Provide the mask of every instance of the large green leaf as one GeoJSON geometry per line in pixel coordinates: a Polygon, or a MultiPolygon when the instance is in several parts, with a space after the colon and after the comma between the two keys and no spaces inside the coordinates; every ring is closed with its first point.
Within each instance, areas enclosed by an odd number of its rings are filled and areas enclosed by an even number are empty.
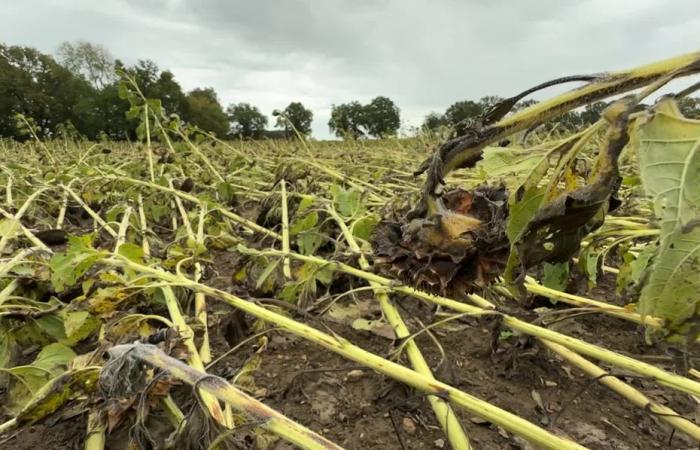
{"type": "Polygon", "coordinates": [[[640,119],[638,134],[638,155],[642,181],[645,191],[653,198],[655,215],[659,218],[661,231],[659,247],[639,301],[640,314],[659,317],[666,320],[668,338],[677,338],[684,335],[692,339],[700,333],[699,314],[700,298],[700,122],[683,118],[673,100],[662,101],[647,117],[640,119]]]}

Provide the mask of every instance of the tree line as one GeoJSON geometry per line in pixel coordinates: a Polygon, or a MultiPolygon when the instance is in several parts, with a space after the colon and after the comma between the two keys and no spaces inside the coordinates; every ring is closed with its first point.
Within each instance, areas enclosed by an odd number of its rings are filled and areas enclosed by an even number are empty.
{"type": "MultiPolygon", "coordinates": [[[[258,107],[244,102],[231,104],[224,108],[212,87],[197,88],[185,93],[171,71],[160,69],[154,61],[140,60],[135,64],[128,66],[111,55],[104,47],[87,42],[64,43],[59,46],[55,56],[43,53],[31,47],[0,45],[0,137],[22,139],[27,136],[27,121],[31,121],[32,128],[44,137],[71,135],[95,139],[136,139],[139,119],[127,116],[131,105],[120,94],[120,83],[126,78],[132,79],[145,98],[158,99],[166,112],[219,137],[251,139],[309,136],[312,129],[313,113],[300,102],[292,102],[284,108],[272,112],[275,122],[271,124],[258,107]],[[268,125],[273,125],[275,130],[268,129],[268,125]]],[[[328,128],[338,136],[357,138],[365,136],[382,137],[396,134],[400,126],[399,108],[389,98],[379,96],[366,105],[355,102],[333,106],[328,128]]]]}
{"type": "MultiPolygon", "coordinates": [[[[255,106],[244,102],[231,104],[224,108],[213,88],[204,86],[185,93],[170,70],[162,70],[151,60],[141,60],[130,66],[115,58],[104,47],[87,42],[64,43],[59,46],[55,56],[43,53],[31,47],[0,45],[0,137],[22,139],[27,137],[27,124],[31,121],[32,128],[43,137],[80,136],[90,139],[136,139],[138,120],[127,115],[131,104],[120,96],[120,84],[126,76],[134,81],[145,98],[159,99],[166,113],[176,114],[184,121],[220,137],[250,139],[310,136],[313,113],[300,102],[292,102],[283,109],[272,111],[275,130],[268,130],[268,117],[255,106]]],[[[378,96],[365,105],[355,101],[332,106],[328,127],[336,136],[351,139],[370,137],[379,138],[396,135],[401,125],[400,109],[386,96],[378,96]]],[[[456,134],[464,134],[502,98],[489,96],[476,101],[466,100],[457,102],[448,107],[444,113],[430,113],[420,128],[426,130],[449,129],[456,134]]],[[[597,121],[605,103],[600,102],[587,106],[585,110],[569,112],[558,120],[559,125],[572,129],[597,121]]],[[[700,116],[700,98],[685,98],[681,105],[687,116],[700,116]]],[[[529,106],[537,102],[530,100],[516,104],[516,109],[529,106]]]]}

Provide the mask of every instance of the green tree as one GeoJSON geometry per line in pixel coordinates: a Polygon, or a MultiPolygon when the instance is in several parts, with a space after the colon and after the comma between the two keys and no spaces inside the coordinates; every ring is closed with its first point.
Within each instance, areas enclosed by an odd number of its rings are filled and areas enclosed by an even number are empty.
{"type": "Polygon", "coordinates": [[[512,112],[516,112],[527,108],[531,106],[533,106],[539,103],[537,100],[532,99],[528,99],[526,100],[522,100],[517,103],[516,104],[511,111],[512,112]]]}
{"type": "Polygon", "coordinates": [[[478,103],[481,107],[483,113],[485,113],[496,105],[504,100],[504,98],[499,96],[485,96],[480,99],[478,103]]]}
{"type": "Polygon", "coordinates": [[[230,131],[232,137],[247,139],[258,139],[263,137],[268,120],[266,116],[261,113],[258,108],[247,103],[240,103],[229,105],[226,111],[231,126],[230,131]]]}
{"type": "Polygon", "coordinates": [[[136,122],[127,120],[126,115],[130,107],[129,103],[119,97],[119,87],[117,82],[113,82],[105,87],[97,93],[95,101],[97,110],[101,121],[100,131],[105,134],[108,138],[115,140],[133,139],[135,135],[136,122]]]}
{"type": "Polygon", "coordinates": [[[285,129],[285,133],[288,138],[294,136],[294,128],[303,136],[311,135],[311,126],[313,119],[313,114],[311,110],[305,108],[301,102],[292,102],[281,112],[277,111],[273,112],[273,116],[277,116],[276,127],[285,129]]]}
{"type": "Polygon", "coordinates": [[[102,89],[116,80],[115,69],[115,61],[107,49],[102,46],[84,41],[79,41],[75,43],[64,42],[58,47],[57,54],[58,61],[75,75],[83,77],[97,89],[102,89]]]}
{"type": "Polygon", "coordinates": [[[584,123],[581,118],[581,115],[578,111],[574,110],[572,111],[568,111],[558,118],[552,120],[551,123],[558,123],[562,127],[570,131],[574,131],[580,129],[584,123]]]}
{"type": "Polygon", "coordinates": [[[206,131],[212,132],[219,137],[225,136],[229,130],[229,120],[220,103],[216,93],[213,88],[198,89],[193,90],[187,94],[188,110],[188,115],[187,120],[192,124],[206,131]]]}
{"type": "Polygon", "coordinates": [[[72,127],[82,134],[93,138],[98,132],[100,120],[93,103],[96,91],[87,81],[76,76],[59,64],[50,56],[28,47],[8,46],[0,44],[0,135],[19,138],[25,137],[16,125],[14,114],[20,113],[33,119],[41,135],[50,136],[56,132],[61,123],[64,129],[72,127]]]}
{"type": "Polygon", "coordinates": [[[366,134],[364,114],[366,109],[358,102],[354,101],[349,103],[332,106],[331,115],[328,124],[330,131],[334,132],[336,136],[346,138],[356,139],[362,137],[366,134]]]}
{"type": "Polygon", "coordinates": [[[370,136],[380,138],[395,135],[400,126],[400,110],[389,97],[378,96],[369,103],[363,107],[364,112],[362,116],[362,123],[370,136]]]}
{"type": "Polygon", "coordinates": [[[435,131],[443,127],[448,125],[447,119],[446,119],[445,115],[434,112],[432,112],[426,116],[421,129],[426,130],[435,131]]]}
{"type": "Polygon", "coordinates": [[[593,124],[599,120],[602,112],[609,104],[605,102],[599,101],[585,106],[584,110],[579,113],[582,124],[593,124]]]}

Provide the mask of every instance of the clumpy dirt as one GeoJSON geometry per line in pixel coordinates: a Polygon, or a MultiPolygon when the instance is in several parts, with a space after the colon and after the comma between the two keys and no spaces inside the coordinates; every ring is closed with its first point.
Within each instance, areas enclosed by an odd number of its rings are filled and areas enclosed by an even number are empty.
{"type": "MultiPolygon", "coordinates": [[[[470,394],[510,411],[559,435],[570,438],[593,450],[697,449],[699,444],[659,420],[563,362],[532,339],[503,333],[492,320],[467,318],[450,324],[451,329],[434,329],[441,348],[426,334],[418,335],[417,342],[440,379],[470,394]]],[[[271,331],[265,349],[259,349],[256,338],[209,368],[210,373],[230,378],[257,352],[262,356],[260,366],[253,375],[255,396],[275,409],[348,449],[365,450],[450,449],[424,396],[385,377],[293,335],[271,331]]],[[[674,370],[674,361],[663,347],[645,345],[642,330],[635,324],[601,315],[583,315],[558,322],[551,327],[596,344],[647,360],[668,370],[674,370]]],[[[86,413],[76,412],[69,417],[54,417],[0,440],[1,450],[26,450],[47,447],[53,449],[83,449],[86,413]]],[[[225,306],[211,302],[211,336],[214,354],[222,355],[249,335],[253,322],[225,306]]],[[[530,444],[466,411],[458,410],[458,415],[475,449],[535,449],[530,444]]],[[[336,333],[367,350],[389,357],[396,348],[392,340],[339,323],[314,317],[294,316],[317,328],[336,333]]],[[[690,397],[662,387],[649,380],[613,372],[658,402],[672,406],[679,413],[696,422],[700,419],[697,402],[690,397]]],[[[434,308],[411,298],[398,298],[398,303],[410,328],[415,331],[421,328],[420,324],[434,321],[434,308]]],[[[614,279],[605,278],[590,295],[594,298],[614,300],[614,279]]],[[[123,426],[108,437],[108,449],[124,449],[128,440],[128,428],[123,426]]],[[[177,400],[189,398],[189,387],[178,387],[175,393],[177,400]]],[[[279,450],[293,447],[277,440],[268,447],[279,450]]],[[[219,268],[220,279],[209,280],[213,284],[223,284],[225,270],[219,268]]],[[[150,422],[165,422],[164,418],[155,412],[150,422]]],[[[247,440],[248,448],[256,448],[252,440],[247,440]]],[[[554,308],[563,308],[567,305],[548,305],[554,308]]],[[[370,296],[361,300],[369,303],[370,296]]]]}

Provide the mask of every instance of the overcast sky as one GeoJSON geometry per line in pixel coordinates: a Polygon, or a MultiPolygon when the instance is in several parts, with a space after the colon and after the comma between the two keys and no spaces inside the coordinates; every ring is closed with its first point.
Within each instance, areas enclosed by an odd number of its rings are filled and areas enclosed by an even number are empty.
{"type": "Polygon", "coordinates": [[[418,125],[430,111],[442,111],[454,101],[492,95],[509,95],[539,82],[562,75],[621,69],[700,49],[700,0],[511,0],[507,1],[399,0],[0,0],[0,42],[31,46],[53,54],[61,41],[86,40],[104,45],[116,57],[128,63],[147,58],[155,61],[162,69],[171,69],[185,90],[209,86],[215,88],[223,104],[248,101],[267,113],[298,100],[314,111],[314,136],[328,137],[327,123],[331,105],[354,100],[365,102],[380,94],[392,98],[401,109],[404,127],[418,125]]]}

